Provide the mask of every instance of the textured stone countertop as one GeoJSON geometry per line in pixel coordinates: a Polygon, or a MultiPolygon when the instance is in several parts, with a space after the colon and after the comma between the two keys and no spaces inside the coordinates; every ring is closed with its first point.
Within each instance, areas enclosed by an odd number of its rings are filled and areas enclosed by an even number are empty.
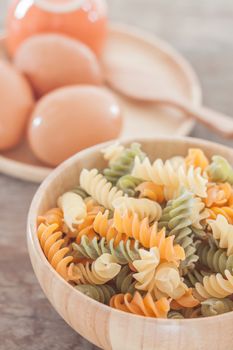
{"type": "MultiPolygon", "coordinates": [[[[27,252],[26,241],[26,217],[29,205],[37,186],[29,183],[16,180],[0,174],[0,350],[77,350],[81,349],[88,350],[97,348],[89,343],[74,332],[59,316],[48,302],[34,276],[27,252]]],[[[204,92],[204,102],[211,107],[233,115],[233,100],[232,96],[233,86],[233,43],[232,39],[233,27],[233,2],[229,0],[175,0],[108,0],[111,19],[135,25],[148,30],[171,43],[189,59],[199,76],[204,92]]],[[[202,126],[197,126],[191,135],[233,145],[233,141],[227,142],[217,137],[202,126]]],[[[0,0],[0,26],[3,25],[7,2],[6,0],[0,0]]]]}

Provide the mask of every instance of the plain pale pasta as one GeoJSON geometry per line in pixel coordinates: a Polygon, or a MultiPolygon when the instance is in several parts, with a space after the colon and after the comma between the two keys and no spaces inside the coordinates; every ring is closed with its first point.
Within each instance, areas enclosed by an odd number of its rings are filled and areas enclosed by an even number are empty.
{"type": "Polygon", "coordinates": [[[86,169],[83,169],[80,175],[80,183],[81,185],[87,193],[93,197],[98,203],[102,205],[106,208],[109,209],[113,209],[113,205],[112,204],[113,200],[114,200],[123,195],[123,192],[115,187],[109,182],[106,179],[102,174],[98,173],[98,169],[93,169],[90,171],[86,169]]]}
{"type": "Polygon", "coordinates": [[[106,160],[111,163],[112,162],[116,161],[116,159],[118,159],[124,150],[125,148],[117,142],[113,144],[112,144],[105,148],[101,150],[101,152],[103,155],[105,160],[106,160]]]}
{"type": "Polygon", "coordinates": [[[232,254],[233,254],[233,225],[229,224],[226,218],[222,215],[218,215],[216,219],[217,220],[208,220],[208,224],[209,224],[212,230],[214,238],[219,241],[219,247],[227,249],[227,254],[228,256],[232,254]]]}
{"type": "Polygon", "coordinates": [[[161,206],[158,203],[148,199],[138,199],[127,197],[119,197],[115,199],[114,199],[112,203],[114,209],[119,211],[122,214],[126,212],[130,212],[133,214],[137,214],[140,220],[146,217],[148,218],[150,222],[157,220],[157,221],[160,219],[162,212],[161,206]]]}
{"type": "Polygon", "coordinates": [[[58,205],[61,209],[63,212],[64,217],[64,221],[70,230],[73,231],[75,230],[74,225],[78,225],[82,223],[87,215],[87,210],[86,205],[82,197],[75,193],[71,192],[67,192],[60,196],[58,200],[58,205]]]}
{"type": "Polygon", "coordinates": [[[216,274],[213,274],[209,276],[204,276],[202,284],[198,282],[195,286],[197,292],[203,299],[207,299],[211,297],[215,297],[221,299],[231,295],[233,292],[233,276],[230,272],[226,270],[225,273],[225,277],[223,277],[220,273],[216,274]]]}

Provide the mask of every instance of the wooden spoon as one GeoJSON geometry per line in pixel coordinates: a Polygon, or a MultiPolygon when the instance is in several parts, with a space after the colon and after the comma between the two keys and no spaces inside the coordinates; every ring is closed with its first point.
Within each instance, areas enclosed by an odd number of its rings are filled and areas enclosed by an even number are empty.
{"type": "Polygon", "coordinates": [[[232,118],[221,113],[202,106],[195,106],[176,91],[172,91],[167,85],[166,87],[160,79],[160,81],[146,70],[118,65],[113,65],[109,66],[105,64],[103,68],[106,82],[113,89],[123,95],[131,99],[144,102],[168,105],[176,108],[184,112],[189,116],[195,119],[226,138],[233,138],[233,118],[232,118]]]}

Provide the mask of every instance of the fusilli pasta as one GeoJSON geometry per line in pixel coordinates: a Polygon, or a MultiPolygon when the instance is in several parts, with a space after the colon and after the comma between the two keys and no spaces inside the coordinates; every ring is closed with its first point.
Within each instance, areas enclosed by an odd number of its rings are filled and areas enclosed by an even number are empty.
{"type": "Polygon", "coordinates": [[[201,309],[202,316],[206,317],[218,315],[228,312],[232,311],[233,309],[233,301],[232,301],[228,298],[223,299],[211,298],[202,302],[201,309]]]}
{"type": "Polygon", "coordinates": [[[142,297],[139,292],[135,292],[133,296],[129,293],[125,294],[121,294],[115,295],[111,298],[110,302],[110,306],[119,310],[139,315],[144,316],[159,318],[166,318],[168,312],[170,308],[169,302],[166,298],[162,298],[158,301],[154,301],[150,293],[147,293],[145,297],[142,297]]]}
{"type": "Polygon", "coordinates": [[[233,168],[225,158],[221,156],[216,155],[212,157],[212,161],[208,168],[207,169],[208,174],[211,180],[211,181],[218,182],[227,182],[232,185],[233,185],[233,168]]]}
{"type": "Polygon", "coordinates": [[[192,148],[188,150],[188,154],[186,158],[185,157],[185,162],[188,167],[191,166],[192,166],[195,168],[201,168],[204,172],[209,164],[209,162],[207,158],[202,150],[198,148],[192,148]]]}
{"type": "Polygon", "coordinates": [[[157,220],[161,217],[162,211],[161,206],[156,202],[152,201],[148,199],[139,199],[127,197],[118,197],[117,199],[113,200],[112,205],[113,203],[113,208],[118,210],[121,214],[124,214],[125,212],[129,212],[133,214],[137,214],[138,218],[141,220],[146,217],[148,218],[150,223],[151,222],[157,220]]]}
{"type": "Polygon", "coordinates": [[[82,198],[78,195],[72,192],[65,192],[58,200],[58,206],[62,209],[64,217],[64,220],[66,224],[71,231],[75,231],[74,225],[77,225],[82,223],[87,215],[87,210],[86,205],[82,198]]]}
{"type": "Polygon", "coordinates": [[[59,208],[53,208],[49,210],[44,214],[38,217],[37,222],[38,226],[42,223],[44,223],[48,225],[55,224],[59,225],[58,226],[57,228],[58,230],[62,230],[64,229],[63,214],[62,210],[59,208]]]}
{"type": "Polygon", "coordinates": [[[83,199],[86,199],[88,196],[87,192],[83,189],[82,188],[81,186],[77,186],[70,191],[78,195],[83,199]]]}
{"type": "Polygon", "coordinates": [[[77,282],[77,284],[84,284],[99,285],[104,284],[114,278],[119,272],[121,268],[121,266],[117,264],[114,258],[109,254],[105,253],[106,254],[103,254],[99,257],[91,264],[87,262],[86,265],[84,265],[80,263],[75,265],[76,272],[81,276],[77,282]]]}
{"type": "Polygon", "coordinates": [[[77,253],[76,257],[81,258],[85,257],[90,259],[95,260],[101,255],[105,253],[111,254],[115,258],[116,262],[123,265],[133,261],[139,257],[139,242],[135,241],[127,240],[126,242],[120,241],[116,246],[114,243],[114,239],[111,239],[108,243],[104,237],[100,241],[95,237],[92,241],[86,236],[82,236],[81,242],[79,245],[73,242],[73,248],[77,253]]]}
{"type": "Polygon", "coordinates": [[[117,187],[113,187],[111,183],[107,181],[105,177],[102,174],[98,173],[98,169],[86,170],[88,169],[83,169],[80,175],[80,184],[85,191],[95,199],[98,203],[102,205],[106,208],[109,209],[113,209],[112,203],[114,199],[115,199],[122,196],[123,192],[122,191],[117,189],[117,187]]]}
{"type": "Polygon", "coordinates": [[[125,241],[127,240],[127,236],[122,232],[118,232],[114,226],[113,220],[109,218],[109,212],[107,209],[103,215],[100,211],[96,216],[93,225],[94,230],[102,237],[105,237],[107,242],[110,242],[113,238],[114,240],[115,245],[119,244],[121,240],[125,241]]]}
{"type": "Polygon", "coordinates": [[[69,247],[62,247],[63,243],[64,243],[64,239],[62,239],[62,232],[57,231],[58,225],[56,224],[46,225],[42,223],[38,228],[37,235],[44,253],[50,263],[53,267],[64,279],[69,280],[68,275],[67,269],[69,264],[73,261],[73,257],[69,255],[69,247]]]}
{"type": "Polygon", "coordinates": [[[211,297],[220,298],[224,298],[233,294],[233,277],[230,272],[226,270],[225,273],[225,278],[219,273],[215,275],[216,274],[213,274],[209,276],[205,276],[203,279],[203,283],[197,283],[195,286],[197,292],[203,299],[207,299],[211,297]]]}
{"type": "Polygon", "coordinates": [[[212,183],[208,183],[207,188],[207,196],[204,200],[205,205],[209,208],[214,207],[221,207],[227,204],[227,203],[230,199],[232,195],[232,187],[229,183],[225,182],[227,183],[218,183],[220,184],[212,183]]]}
{"type": "Polygon", "coordinates": [[[195,254],[196,250],[193,242],[191,225],[192,225],[194,218],[192,218],[194,206],[194,202],[192,194],[188,192],[186,192],[180,196],[176,199],[168,202],[166,207],[163,209],[163,213],[161,218],[159,222],[159,227],[166,227],[167,233],[169,236],[174,235],[175,237],[175,243],[180,244],[184,248],[185,252],[185,259],[182,263],[182,267],[193,267],[193,264],[198,260],[198,256],[195,254]]]}
{"type": "Polygon", "coordinates": [[[184,317],[180,312],[176,311],[170,311],[167,316],[168,319],[184,319],[184,317]]]}
{"type": "Polygon", "coordinates": [[[139,282],[135,285],[137,289],[151,292],[153,291],[157,299],[163,296],[171,297],[175,299],[182,296],[185,292],[185,286],[182,282],[180,277],[179,272],[175,264],[169,263],[161,263],[159,249],[155,247],[150,249],[150,252],[143,249],[139,249],[140,259],[133,262],[133,265],[137,271],[133,276],[139,282]]]}
{"type": "Polygon", "coordinates": [[[105,158],[108,157],[110,161],[109,164],[109,168],[104,169],[104,175],[108,181],[114,184],[118,181],[121,176],[122,178],[122,176],[130,173],[134,163],[134,160],[136,156],[140,159],[144,159],[144,154],[141,149],[141,145],[137,143],[132,143],[134,144],[131,144],[130,148],[125,148],[119,152],[119,147],[120,146],[109,148],[103,152],[105,152],[105,158]]]}
{"type": "Polygon", "coordinates": [[[143,247],[148,248],[154,247],[158,247],[162,259],[169,261],[175,261],[184,260],[185,256],[183,248],[178,245],[173,243],[175,236],[165,237],[165,229],[158,230],[158,225],[156,221],[152,226],[149,226],[148,219],[146,218],[140,221],[135,213],[133,216],[127,213],[123,216],[116,210],[114,214],[113,224],[119,234],[121,233],[140,242],[143,247]]]}
{"type": "Polygon", "coordinates": [[[139,179],[130,175],[125,175],[121,177],[120,177],[116,185],[116,186],[126,194],[131,197],[135,197],[137,189],[136,188],[142,181],[139,179]]]}
{"type": "Polygon", "coordinates": [[[115,162],[116,159],[118,159],[125,149],[124,146],[121,145],[117,142],[115,142],[115,143],[101,150],[101,152],[103,155],[105,160],[109,161],[110,163],[115,162]]]}
{"type": "Polygon", "coordinates": [[[152,165],[148,158],[146,158],[142,161],[136,157],[135,160],[134,167],[131,174],[136,177],[140,178],[147,181],[151,181],[159,185],[165,185],[165,195],[166,199],[172,199],[176,197],[182,187],[190,191],[197,196],[205,198],[207,194],[207,184],[208,180],[201,173],[201,169],[191,166],[187,168],[182,165],[177,169],[173,167],[171,162],[168,159],[164,164],[161,159],[157,159],[152,165]]]}
{"type": "Polygon", "coordinates": [[[139,198],[147,198],[155,201],[159,203],[163,203],[165,201],[164,190],[164,186],[162,185],[157,185],[154,183],[150,181],[146,181],[146,182],[141,183],[135,190],[139,192],[140,193],[139,198]]]}
{"type": "Polygon", "coordinates": [[[127,265],[125,266],[124,266],[116,277],[115,280],[116,288],[119,293],[124,293],[122,294],[128,293],[132,294],[134,293],[136,289],[135,288],[136,283],[137,283],[133,276],[133,273],[127,265]]]}
{"type": "Polygon", "coordinates": [[[208,220],[208,222],[211,228],[213,233],[213,237],[217,240],[219,240],[219,247],[227,249],[227,254],[228,256],[232,254],[233,254],[233,225],[229,224],[227,220],[224,216],[220,215],[218,215],[216,219],[217,220],[208,220]]]}
{"type": "Polygon", "coordinates": [[[206,243],[202,243],[198,246],[197,251],[200,261],[201,264],[204,265],[214,272],[220,272],[223,276],[226,269],[227,270],[230,271],[233,275],[233,254],[227,256],[226,252],[222,249],[218,249],[214,246],[210,246],[206,243]]]}
{"type": "Polygon", "coordinates": [[[209,211],[209,215],[211,219],[217,219],[217,216],[220,215],[224,216],[227,219],[228,223],[233,224],[233,207],[225,206],[222,207],[210,207],[212,208],[208,209],[209,211]]]}
{"type": "Polygon", "coordinates": [[[108,305],[112,296],[115,295],[115,290],[110,286],[106,284],[107,285],[95,285],[87,284],[85,285],[78,285],[74,288],[76,289],[82,293],[86,295],[95,300],[108,305]]]}

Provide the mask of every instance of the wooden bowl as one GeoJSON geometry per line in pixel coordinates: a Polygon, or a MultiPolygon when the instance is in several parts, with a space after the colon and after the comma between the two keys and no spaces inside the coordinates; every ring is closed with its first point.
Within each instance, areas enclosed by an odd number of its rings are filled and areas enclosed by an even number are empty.
{"type": "MultiPolygon", "coordinates": [[[[53,171],[42,184],[38,190],[32,202],[28,218],[28,227],[27,231],[28,247],[32,264],[36,275],[44,292],[51,303],[64,320],[75,330],[84,337],[102,349],[125,350],[168,350],[172,349],[187,350],[195,350],[199,349],[208,350],[231,349],[233,341],[233,312],[218,316],[205,318],[182,320],[170,320],[147,318],[126,313],[116,310],[95,301],[77,291],[57,274],[46,259],[41,249],[36,232],[36,217],[55,205],[57,197],[78,183],[79,173],[83,167],[92,168],[105,166],[100,151],[104,145],[98,145],[89,149],[84,150],[66,161],[53,171]]],[[[201,147],[206,153],[209,158],[216,153],[223,156],[233,163],[233,150],[224,146],[202,140],[190,138],[158,138],[137,140],[152,159],[157,157],[166,158],[176,155],[186,155],[189,147],[201,147]]]]}

